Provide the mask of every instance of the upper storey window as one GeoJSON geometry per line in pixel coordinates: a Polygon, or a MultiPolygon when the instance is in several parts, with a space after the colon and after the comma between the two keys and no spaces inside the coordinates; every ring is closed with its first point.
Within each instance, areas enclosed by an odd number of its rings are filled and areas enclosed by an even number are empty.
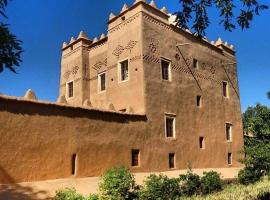
{"type": "Polygon", "coordinates": [[[223,96],[228,98],[229,96],[228,83],[229,82],[223,81],[223,96]]]}
{"type": "Polygon", "coordinates": [[[167,138],[174,138],[175,136],[175,116],[169,115],[165,115],[165,133],[167,138]]]}
{"type": "Polygon", "coordinates": [[[162,76],[162,80],[172,81],[171,80],[171,62],[168,60],[161,58],[161,66],[162,76]]]}
{"type": "Polygon", "coordinates": [[[67,91],[67,97],[70,98],[74,96],[74,81],[70,81],[72,82],[69,82],[66,84],[67,88],[66,93],[67,91]]]}
{"type": "Polygon", "coordinates": [[[99,92],[105,91],[106,89],[106,73],[104,72],[105,73],[100,73],[98,76],[98,88],[99,92]]]}
{"type": "Polygon", "coordinates": [[[129,65],[128,58],[127,60],[121,61],[119,64],[119,80],[120,82],[125,81],[127,81],[129,78],[129,65]]]}

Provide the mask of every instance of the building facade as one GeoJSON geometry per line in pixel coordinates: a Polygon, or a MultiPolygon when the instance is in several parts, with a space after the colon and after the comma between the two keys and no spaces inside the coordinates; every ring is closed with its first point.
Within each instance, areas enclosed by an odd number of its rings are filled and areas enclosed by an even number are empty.
{"type": "Polygon", "coordinates": [[[76,39],[72,37],[70,43],[63,43],[59,96],[57,103],[52,103],[37,101],[31,91],[23,98],[1,96],[0,121],[3,126],[0,131],[1,136],[0,161],[0,183],[53,179],[74,176],[78,177],[99,176],[106,170],[114,166],[124,165],[130,168],[132,172],[158,172],[185,169],[189,166],[193,168],[226,168],[241,167],[239,160],[242,156],[239,152],[243,146],[243,136],[235,53],[233,47],[219,40],[215,42],[208,42],[205,38],[199,39],[187,30],[180,29],[173,24],[173,16],[168,15],[165,6],[160,11],[153,1],[149,4],[144,0],[137,0],[130,7],[124,5],[119,15],[110,14],[108,25],[108,34],[90,40],[83,31],[76,39]]]}

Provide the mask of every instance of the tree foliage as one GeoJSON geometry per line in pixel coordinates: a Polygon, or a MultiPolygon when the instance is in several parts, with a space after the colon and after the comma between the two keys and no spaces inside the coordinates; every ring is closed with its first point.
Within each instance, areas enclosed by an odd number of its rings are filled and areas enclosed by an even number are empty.
{"type": "MultiPolygon", "coordinates": [[[[19,66],[20,62],[22,62],[21,57],[21,53],[23,52],[21,47],[22,41],[18,40],[17,37],[10,32],[7,24],[0,22],[0,72],[1,72],[6,68],[12,71],[12,72],[16,73],[14,66],[19,66]]],[[[8,0],[0,0],[0,17],[4,18],[8,18],[5,14],[5,8],[8,4],[8,0]]]]}
{"type": "Polygon", "coordinates": [[[116,168],[113,168],[109,170],[102,176],[102,180],[99,186],[99,190],[101,191],[101,194],[104,199],[113,200],[115,200],[136,199],[135,189],[136,189],[135,181],[134,177],[126,167],[120,167],[116,168]]]}
{"type": "Polygon", "coordinates": [[[250,27],[250,24],[254,17],[254,16],[259,15],[262,10],[268,9],[268,6],[259,2],[259,0],[240,0],[242,6],[236,10],[236,6],[233,0],[179,0],[180,6],[180,11],[176,12],[177,18],[177,25],[183,28],[187,29],[192,19],[193,21],[192,27],[199,36],[204,36],[206,28],[209,26],[210,22],[208,11],[211,7],[215,7],[219,13],[219,17],[221,18],[220,23],[224,26],[225,30],[231,31],[237,27],[238,24],[242,29],[246,29],[250,27]],[[236,17],[235,13],[239,12],[236,17]]]}
{"type": "Polygon", "coordinates": [[[168,178],[167,176],[160,174],[158,175],[152,174],[148,176],[144,182],[144,186],[140,189],[139,194],[139,199],[142,200],[161,200],[165,199],[170,200],[175,200],[181,197],[181,190],[179,186],[179,180],[174,178],[168,178]]]}
{"type": "Polygon", "coordinates": [[[249,107],[243,115],[243,119],[244,131],[253,137],[245,137],[245,151],[246,157],[245,162],[246,166],[252,168],[261,172],[270,172],[270,110],[268,107],[258,104],[254,107],[249,107]]]}

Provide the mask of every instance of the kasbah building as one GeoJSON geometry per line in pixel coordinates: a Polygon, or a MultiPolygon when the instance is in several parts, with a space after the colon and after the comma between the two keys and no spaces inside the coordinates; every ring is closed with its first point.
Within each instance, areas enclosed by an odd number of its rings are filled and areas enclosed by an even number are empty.
{"type": "Polygon", "coordinates": [[[163,172],[168,174],[186,169],[190,166],[195,170],[213,169],[229,177],[243,166],[239,161],[243,156],[239,152],[243,146],[243,136],[235,53],[233,46],[223,42],[220,38],[215,42],[209,42],[205,39],[199,39],[190,32],[176,27],[172,16],[168,15],[166,8],[158,9],[153,1],[149,4],[144,0],[137,0],[130,6],[124,5],[119,15],[109,15],[108,32],[99,38],[90,39],[81,31],[77,39],[72,37],[70,42],[63,44],[58,102],[38,101],[33,91],[29,90],[23,98],[0,95],[0,184],[38,181],[73,177],[77,178],[101,176],[105,171],[115,166],[125,165],[134,173],[144,173],[163,172]]]}

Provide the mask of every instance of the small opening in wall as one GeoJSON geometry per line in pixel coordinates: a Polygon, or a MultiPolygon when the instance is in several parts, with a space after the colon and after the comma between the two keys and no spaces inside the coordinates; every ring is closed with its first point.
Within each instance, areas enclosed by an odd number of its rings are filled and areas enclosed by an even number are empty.
{"type": "Polygon", "coordinates": [[[225,81],[223,81],[223,95],[224,97],[228,97],[228,83],[225,81]]]}
{"type": "Polygon", "coordinates": [[[121,20],[124,21],[126,19],[124,15],[122,18],[121,16],[121,20]]]}
{"type": "Polygon", "coordinates": [[[199,145],[200,149],[205,149],[205,138],[203,137],[199,137],[199,145]]]}
{"type": "Polygon", "coordinates": [[[175,153],[169,153],[169,167],[170,169],[174,169],[175,167],[175,153]]]}
{"type": "Polygon", "coordinates": [[[228,141],[232,141],[232,124],[227,123],[225,124],[225,128],[226,140],[228,141]]]}
{"type": "Polygon", "coordinates": [[[134,168],[134,166],[139,166],[140,162],[139,164],[140,161],[139,160],[140,151],[137,149],[133,149],[132,152],[132,157],[131,164],[134,168]]]}
{"type": "Polygon", "coordinates": [[[198,60],[197,59],[193,59],[193,68],[197,69],[199,66],[198,60]]]}
{"type": "Polygon", "coordinates": [[[68,94],[67,93],[68,98],[70,98],[74,96],[74,82],[72,81],[68,83],[67,84],[67,92],[68,94]]]}
{"type": "Polygon", "coordinates": [[[126,112],[127,109],[125,108],[126,109],[121,109],[118,111],[122,112],[126,112]]]}
{"type": "Polygon", "coordinates": [[[73,50],[73,46],[70,46],[71,52],[73,50]]]}
{"type": "Polygon", "coordinates": [[[77,158],[77,154],[73,154],[72,157],[72,161],[71,165],[72,163],[72,167],[71,171],[72,175],[76,175],[76,166],[77,158]]]}
{"type": "Polygon", "coordinates": [[[196,100],[197,104],[197,107],[201,107],[202,105],[202,97],[201,96],[197,96],[196,100]]]}
{"type": "Polygon", "coordinates": [[[232,153],[228,153],[228,164],[231,165],[232,165],[232,153]]]}

